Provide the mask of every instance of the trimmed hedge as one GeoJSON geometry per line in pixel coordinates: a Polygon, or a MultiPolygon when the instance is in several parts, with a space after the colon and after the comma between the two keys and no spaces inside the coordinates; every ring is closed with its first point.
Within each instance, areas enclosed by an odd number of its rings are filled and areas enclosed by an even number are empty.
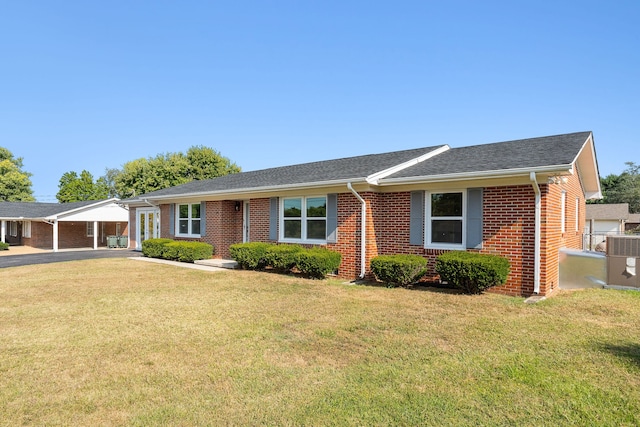
{"type": "Polygon", "coordinates": [[[8,243],[4,242],[0,242],[0,250],[8,250],[10,245],[8,243]]]}
{"type": "Polygon", "coordinates": [[[508,259],[500,256],[461,251],[451,251],[438,256],[435,268],[441,279],[469,294],[480,294],[485,290],[493,286],[505,284],[509,273],[510,265],[508,259]]]}
{"type": "Polygon", "coordinates": [[[267,264],[279,272],[287,273],[297,265],[297,255],[304,249],[298,245],[272,245],[267,248],[265,255],[265,260],[267,264]]]}
{"type": "Polygon", "coordinates": [[[267,265],[265,255],[268,248],[273,245],[268,243],[258,242],[250,242],[246,243],[232,244],[229,249],[231,257],[237,262],[242,269],[253,270],[259,270],[264,269],[267,265]]]}
{"type": "Polygon", "coordinates": [[[196,260],[207,259],[211,258],[215,252],[213,246],[207,243],[194,241],[175,241],[171,239],[162,238],[143,240],[142,247],[143,256],[192,263],[196,260]]]}
{"type": "Polygon", "coordinates": [[[341,261],[341,254],[338,252],[329,250],[325,248],[317,247],[316,248],[306,249],[297,253],[297,261],[296,266],[301,272],[311,278],[321,279],[325,277],[326,275],[335,271],[339,268],[341,261]]]}
{"type": "Polygon", "coordinates": [[[214,253],[213,246],[207,243],[194,241],[174,241],[165,245],[165,249],[163,253],[163,258],[183,262],[193,263],[195,260],[210,259],[214,253]]]}
{"type": "Polygon", "coordinates": [[[373,258],[370,263],[371,270],[377,279],[390,285],[403,286],[407,286],[413,284],[426,274],[427,270],[427,260],[419,255],[407,255],[399,254],[397,255],[382,255],[373,258]]]}
{"type": "Polygon", "coordinates": [[[250,242],[248,243],[235,244],[230,246],[230,255],[243,269],[258,270],[270,267],[279,272],[288,272],[295,268],[310,278],[323,278],[328,274],[338,269],[341,261],[341,254],[322,247],[304,248],[298,245],[281,245],[259,242],[250,242]]]}
{"type": "Polygon", "coordinates": [[[154,258],[163,258],[163,252],[166,244],[173,242],[173,239],[163,238],[153,238],[142,241],[142,252],[144,256],[154,258]]]}

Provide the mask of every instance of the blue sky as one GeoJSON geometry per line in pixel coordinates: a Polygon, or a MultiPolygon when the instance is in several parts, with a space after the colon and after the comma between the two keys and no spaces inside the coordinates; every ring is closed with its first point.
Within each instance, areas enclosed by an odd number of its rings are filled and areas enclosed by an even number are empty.
{"type": "Polygon", "coordinates": [[[195,144],[213,147],[247,171],[296,163],[443,144],[454,147],[588,130],[594,133],[601,176],[624,171],[626,161],[640,162],[640,1],[334,1],[61,1],[21,1],[3,3],[0,9],[0,144],[24,159],[24,169],[32,173],[33,190],[39,201],[54,201],[63,172],[89,170],[97,179],[108,168],[118,168],[128,161],[168,152],[184,152],[195,144]]]}

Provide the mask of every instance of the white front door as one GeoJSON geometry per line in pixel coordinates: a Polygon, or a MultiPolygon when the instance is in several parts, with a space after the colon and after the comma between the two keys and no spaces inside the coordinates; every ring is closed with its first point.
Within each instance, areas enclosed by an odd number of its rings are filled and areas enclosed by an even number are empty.
{"type": "Polygon", "coordinates": [[[250,211],[249,208],[250,204],[247,200],[245,203],[244,201],[243,218],[243,243],[249,242],[250,240],[250,226],[249,215],[250,211]]]}
{"type": "Polygon", "coordinates": [[[160,223],[160,213],[159,209],[153,208],[139,208],[136,210],[137,216],[137,224],[138,236],[136,249],[142,249],[142,242],[148,239],[159,237],[160,223]]]}

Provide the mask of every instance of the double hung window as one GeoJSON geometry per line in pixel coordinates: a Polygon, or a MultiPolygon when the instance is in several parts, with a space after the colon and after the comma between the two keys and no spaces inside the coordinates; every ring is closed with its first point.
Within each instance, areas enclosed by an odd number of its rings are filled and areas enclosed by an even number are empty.
{"type": "Polygon", "coordinates": [[[310,241],[326,241],[327,219],[327,198],[323,196],[307,197],[285,198],[282,200],[281,233],[281,240],[310,241]]]}
{"type": "Polygon", "coordinates": [[[428,193],[427,202],[427,246],[432,247],[455,248],[463,248],[464,242],[465,216],[464,218],[465,192],[447,192],[435,193],[428,193]]]}
{"type": "Polygon", "coordinates": [[[177,225],[178,235],[187,236],[200,236],[201,232],[201,203],[190,203],[188,204],[181,204],[177,205],[177,225]]]}

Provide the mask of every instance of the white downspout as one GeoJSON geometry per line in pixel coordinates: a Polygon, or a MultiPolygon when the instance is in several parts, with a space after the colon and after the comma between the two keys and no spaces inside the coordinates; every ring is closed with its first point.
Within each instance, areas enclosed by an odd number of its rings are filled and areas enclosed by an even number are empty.
{"type": "Polygon", "coordinates": [[[361,280],[365,277],[366,271],[366,203],[364,199],[354,190],[350,182],[348,182],[347,187],[361,203],[361,271],[359,276],[361,280]]]}
{"type": "Polygon", "coordinates": [[[530,172],[530,178],[535,195],[535,208],[534,231],[534,294],[540,294],[540,269],[541,235],[541,193],[539,185],[537,181],[535,172],[530,172]]]}
{"type": "Polygon", "coordinates": [[[59,235],[58,231],[58,220],[54,219],[52,223],[53,227],[53,252],[58,252],[59,249],[58,244],[59,235]]]}

